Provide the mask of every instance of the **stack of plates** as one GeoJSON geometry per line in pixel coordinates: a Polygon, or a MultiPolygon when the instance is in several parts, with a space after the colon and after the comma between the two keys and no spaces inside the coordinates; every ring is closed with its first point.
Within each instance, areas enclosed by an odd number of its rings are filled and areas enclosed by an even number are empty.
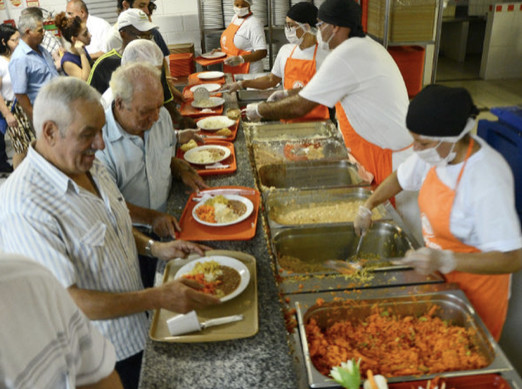
{"type": "Polygon", "coordinates": [[[191,53],[181,53],[177,54],[172,54],[169,56],[170,62],[170,72],[173,77],[186,76],[190,75],[190,74],[195,72],[194,55],[191,53]]]}
{"type": "Polygon", "coordinates": [[[209,33],[205,34],[205,39],[206,51],[209,52],[213,49],[219,49],[220,47],[220,41],[221,33],[209,33]]]}
{"type": "Polygon", "coordinates": [[[251,11],[252,11],[254,16],[260,20],[263,26],[268,26],[268,23],[267,0],[252,0],[251,11]]]}
{"type": "Polygon", "coordinates": [[[203,17],[203,29],[221,29],[224,27],[223,20],[223,14],[220,0],[203,0],[201,3],[202,7],[203,17]]]}
{"type": "Polygon", "coordinates": [[[286,15],[290,8],[290,4],[288,0],[272,0],[272,9],[273,17],[272,24],[278,26],[283,26],[285,23],[286,19],[286,15]]]}
{"type": "Polygon", "coordinates": [[[231,20],[234,15],[233,7],[234,5],[234,0],[222,0],[223,6],[223,10],[225,26],[227,26],[230,24],[231,20]]]}

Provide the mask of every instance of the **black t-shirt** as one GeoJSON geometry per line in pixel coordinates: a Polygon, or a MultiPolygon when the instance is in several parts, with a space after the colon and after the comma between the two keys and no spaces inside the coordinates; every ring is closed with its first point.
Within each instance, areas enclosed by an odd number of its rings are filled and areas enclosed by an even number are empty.
{"type": "MultiPolygon", "coordinates": [[[[121,64],[121,55],[116,50],[112,50],[105,54],[98,59],[93,66],[87,82],[89,85],[93,87],[102,94],[109,88],[109,84],[112,74],[121,64]]],[[[164,104],[172,100],[173,96],[167,82],[165,70],[163,67],[161,75],[161,81],[164,93],[164,104]]]]}

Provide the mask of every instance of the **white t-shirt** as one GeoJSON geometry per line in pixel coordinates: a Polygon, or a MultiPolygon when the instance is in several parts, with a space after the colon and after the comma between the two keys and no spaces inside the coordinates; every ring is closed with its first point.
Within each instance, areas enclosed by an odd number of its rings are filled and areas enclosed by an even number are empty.
{"type": "MultiPolygon", "coordinates": [[[[271,73],[278,77],[282,79],[283,86],[284,84],[284,72],[287,60],[291,54],[293,59],[312,60],[314,56],[316,45],[310,47],[302,50],[297,46],[293,44],[288,43],[281,47],[278,53],[273,66],[271,73]],[[291,53],[295,46],[293,54],[291,53]]],[[[318,49],[316,55],[316,71],[318,70],[321,64],[325,57],[326,53],[322,50],[318,49]]]]}
{"type": "Polygon", "coordinates": [[[69,294],[49,271],[34,261],[14,254],[2,254],[0,261],[0,310],[0,371],[0,387],[15,388],[75,388],[79,386],[94,384],[113,372],[116,361],[113,345],[101,335],[75,304],[69,294]]]}
{"type": "Polygon", "coordinates": [[[394,60],[383,46],[368,37],[361,38],[354,37],[346,40],[336,48],[326,57],[319,70],[314,77],[299,94],[305,99],[331,107],[340,101],[354,130],[363,138],[380,147],[398,151],[414,142],[406,127],[405,120],[409,101],[405,84],[401,74],[394,60]]]}
{"type": "Polygon", "coordinates": [[[105,52],[105,43],[107,38],[111,32],[112,27],[108,22],[101,18],[97,17],[93,15],[89,15],[87,21],[86,25],[88,29],[92,36],[90,45],[85,47],[89,53],[95,53],[100,51],[105,52]]]}
{"type": "Polygon", "coordinates": [[[107,52],[111,51],[111,50],[115,49],[118,51],[121,49],[123,41],[119,32],[118,23],[116,22],[111,28],[105,36],[104,42],[102,46],[102,51],[107,52]]]}
{"type": "Polygon", "coordinates": [[[4,56],[0,56],[0,77],[2,86],[0,92],[4,100],[8,101],[12,101],[15,99],[15,95],[12,86],[10,74],[8,68],[9,62],[4,56]]]}
{"type": "MultiPolygon", "coordinates": [[[[450,232],[464,244],[476,247],[482,251],[500,251],[505,252],[522,248],[522,239],[519,220],[515,208],[513,175],[509,166],[501,155],[480,138],[473,138],[481,145],[481,149],[469,158],[458,187],[450,218],[450,232]]],[[[398,169],[398,179],[401,186],[404,190],[419,190],[423,184],[427,174],[431,166],[414,154],[403,163],[398,169]]],[[[440,180],[449,187],[454,188],[463,163],[436,168],[436,172],[440,180]]]]}
{"type": "MultiPolygon", "coordinates": [[[[236,33],[234,37],[234,45],[239,49],[246,51],[266,50],[267,48],[264,29],[262,23],[255,16],[251,16],[245,19],[241,19],[234,15],[230,24],[241,25],[236,33]]],[[[262,60],[250,63],[249,73],[263,73],[263,65],[262,60]]]]}

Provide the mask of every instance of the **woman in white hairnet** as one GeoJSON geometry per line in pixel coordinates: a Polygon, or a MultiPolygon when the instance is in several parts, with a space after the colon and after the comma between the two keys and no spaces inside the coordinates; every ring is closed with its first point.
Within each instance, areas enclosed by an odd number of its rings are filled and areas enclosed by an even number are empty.
{"type": "Polygon", "coordinates": [[[222,34],[220,39],[221,51],[228,55],[224,62],[223,68],[224,72],[235,74],[258,73],[263,72],[263,65],[261,60],[267,55],[266,42],[263,24],[252,14],[251,7],[251,0],[234,0],[234,15],[231,22],[222,34]]]}
{"type": "Polygon", "coordinates": [[[422,229],[426,247],[407,253],[405,258],[396,262],[407,265],[424,274],[440,271],[448,282],[456,283],[464,292],[495,339],[499,340],[507,312],[511,273],[518,271],[522,266],[522,240],[519,222],[515,209],[513,176],[509,166],[500,154],[492,148],[482,139],[468,134],[474,127],[475,117],[478,113],[467,90],[463,88],[453,88],[437,85],[430,85],[420,92],[410,103],[406,120],[407,127],[414,139],[414,154],[401,164],[396,171],[386,178],[360,209],[354,224],[357,233],[364,233],[371,225],[371,210],[389,198],[404,190],[420,190],[418,200],[421,213],[422,229]]]}

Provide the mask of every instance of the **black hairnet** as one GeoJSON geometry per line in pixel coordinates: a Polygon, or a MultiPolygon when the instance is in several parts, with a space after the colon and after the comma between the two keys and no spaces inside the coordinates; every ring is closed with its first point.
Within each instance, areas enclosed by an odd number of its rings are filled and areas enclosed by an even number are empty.
{"type": "Polygon", "coordinates": [[[434,84],[426,87],[410,102],[406,119],[406,124],[408,129],[416,134],[428,136],[448,137],[460,135],[466,125],[468,118],[477,116],[478,111],[472,100],[471,96],[467,90],[463,88],[453,88],[434,84]]]}
{"type": "Polygon", "coordinates": [[[318,11],[317,7],[311,3],[302,1],[296,4],[291,7],[286,16],[297,22],[302,23],[308,23],[311,27],[315,27],[317,21],[317,17],[318,11]]]}
{"type": "Polygon", "coordinates": [[[355,0],[326,0],[320,7],[318,13],[318,19],[325,22],[336,26],[349,27],[351,30],[349,37],[364,37],[365,35],[362,26],[361,18],[362,13],[361,8],[355,0]]]}

